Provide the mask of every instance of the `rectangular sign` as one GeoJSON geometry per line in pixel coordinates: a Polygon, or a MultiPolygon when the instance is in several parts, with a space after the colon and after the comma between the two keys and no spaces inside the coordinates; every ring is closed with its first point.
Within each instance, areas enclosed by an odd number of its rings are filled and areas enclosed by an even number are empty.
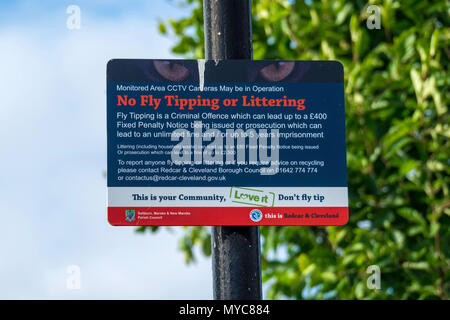
{"type": "Polygon", "coordinates": [[[113,225],[344,225],[348,219],[348,197],[346,159],[344,90],[342,64],[334,61],[258,61],[238,60],[216,61],[194,60],[138,60],[119,59],[109,61],[107,67],[107,124],[108,160],[107,175],[108,197],[108,220],[113,225]]]}

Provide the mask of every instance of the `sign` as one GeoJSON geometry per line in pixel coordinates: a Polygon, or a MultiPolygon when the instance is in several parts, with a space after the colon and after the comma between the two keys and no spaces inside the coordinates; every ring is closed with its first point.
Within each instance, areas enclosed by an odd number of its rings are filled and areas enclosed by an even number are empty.
{"type": "Polygon", "coordinates": [[[113,225],[342,225],[348,221],[348,207],[343,70],[341,63],[333,61],[258,61],[236,60],[219,61],[191,60],[140,60],[114,59],[107,63],[107,124],[108,160],[107,175],[108,197],[108,220],[113,225]]]}

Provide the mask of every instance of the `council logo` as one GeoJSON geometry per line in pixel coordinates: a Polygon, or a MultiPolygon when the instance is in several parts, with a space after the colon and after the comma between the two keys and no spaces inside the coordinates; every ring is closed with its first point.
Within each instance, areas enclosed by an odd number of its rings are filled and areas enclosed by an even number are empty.
{"type": "Polygon", "coordinates": [[[135,220],[135,210],[125,210],[125,220],[131,223],[132,222],[135,220]]]}
{"type": "Polygon", "coordinates": [[[250,217],[252,221],[257,222],[261,221],[263,216],[262,217],[262,213],[261,211],[257,209],[252,209],[250,213],[250,217]]]}

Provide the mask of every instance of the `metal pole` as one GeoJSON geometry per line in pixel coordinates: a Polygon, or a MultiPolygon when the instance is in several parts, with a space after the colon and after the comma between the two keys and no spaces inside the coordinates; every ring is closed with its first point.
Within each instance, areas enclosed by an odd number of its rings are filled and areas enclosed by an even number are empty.
{"type": "MultiPolygon", "coordinates": [[[[219,300],[262,299],[261,280],[260,245],[259,227],[229,226],[217,226],[212,228],[212,258],[214,299],[219,300]]],[[[251,0],[204,0],[204,24],[206,60],[252,59],[251,10],[251,0]]]]}

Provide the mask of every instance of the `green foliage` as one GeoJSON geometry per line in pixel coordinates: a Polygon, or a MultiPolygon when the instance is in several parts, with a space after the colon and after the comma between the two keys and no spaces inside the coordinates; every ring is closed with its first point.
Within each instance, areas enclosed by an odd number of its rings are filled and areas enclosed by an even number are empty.
{"type": "MultiPolygon", "coordinates": [[[[345,67],[345,80],[348,171],[351,213],[348,225],[341,227],[262,227],[263,248],[262,257],[263,280],[269,284],[268,298],[397,299],[448,299],[450,291],[450,247],[449,146],[450,130],[447,105],[449,100],[449,15],[448,2],[441,0],[428,1],[414,0],[355,1],[333,0],[317,1],[253,0],[253,43],[255,59],[285,59],[340,60],[345,67]],[[381,290],[369,290],[366,285],[367,275],[366,270],[369,265],[378,265],[381,269],[381,290]],[[381,29],[367,29],[366,22],[369,15],[366,9],[371,3],[381,7],[381,29]]],[[[182,0],[182,4],[190,9],[190,16],[176,21],[163,22],[159,28],[162,33],[173,33],[178,40],[172,51],[189,58],[204,58],[202,5],[200,0],[182,0]]],[[[210,237],[208,228],[189,227],[181,241],[188,262],[193,261],[192,246],[199,245],[205,254],[210,255],[210,237]]]]}

